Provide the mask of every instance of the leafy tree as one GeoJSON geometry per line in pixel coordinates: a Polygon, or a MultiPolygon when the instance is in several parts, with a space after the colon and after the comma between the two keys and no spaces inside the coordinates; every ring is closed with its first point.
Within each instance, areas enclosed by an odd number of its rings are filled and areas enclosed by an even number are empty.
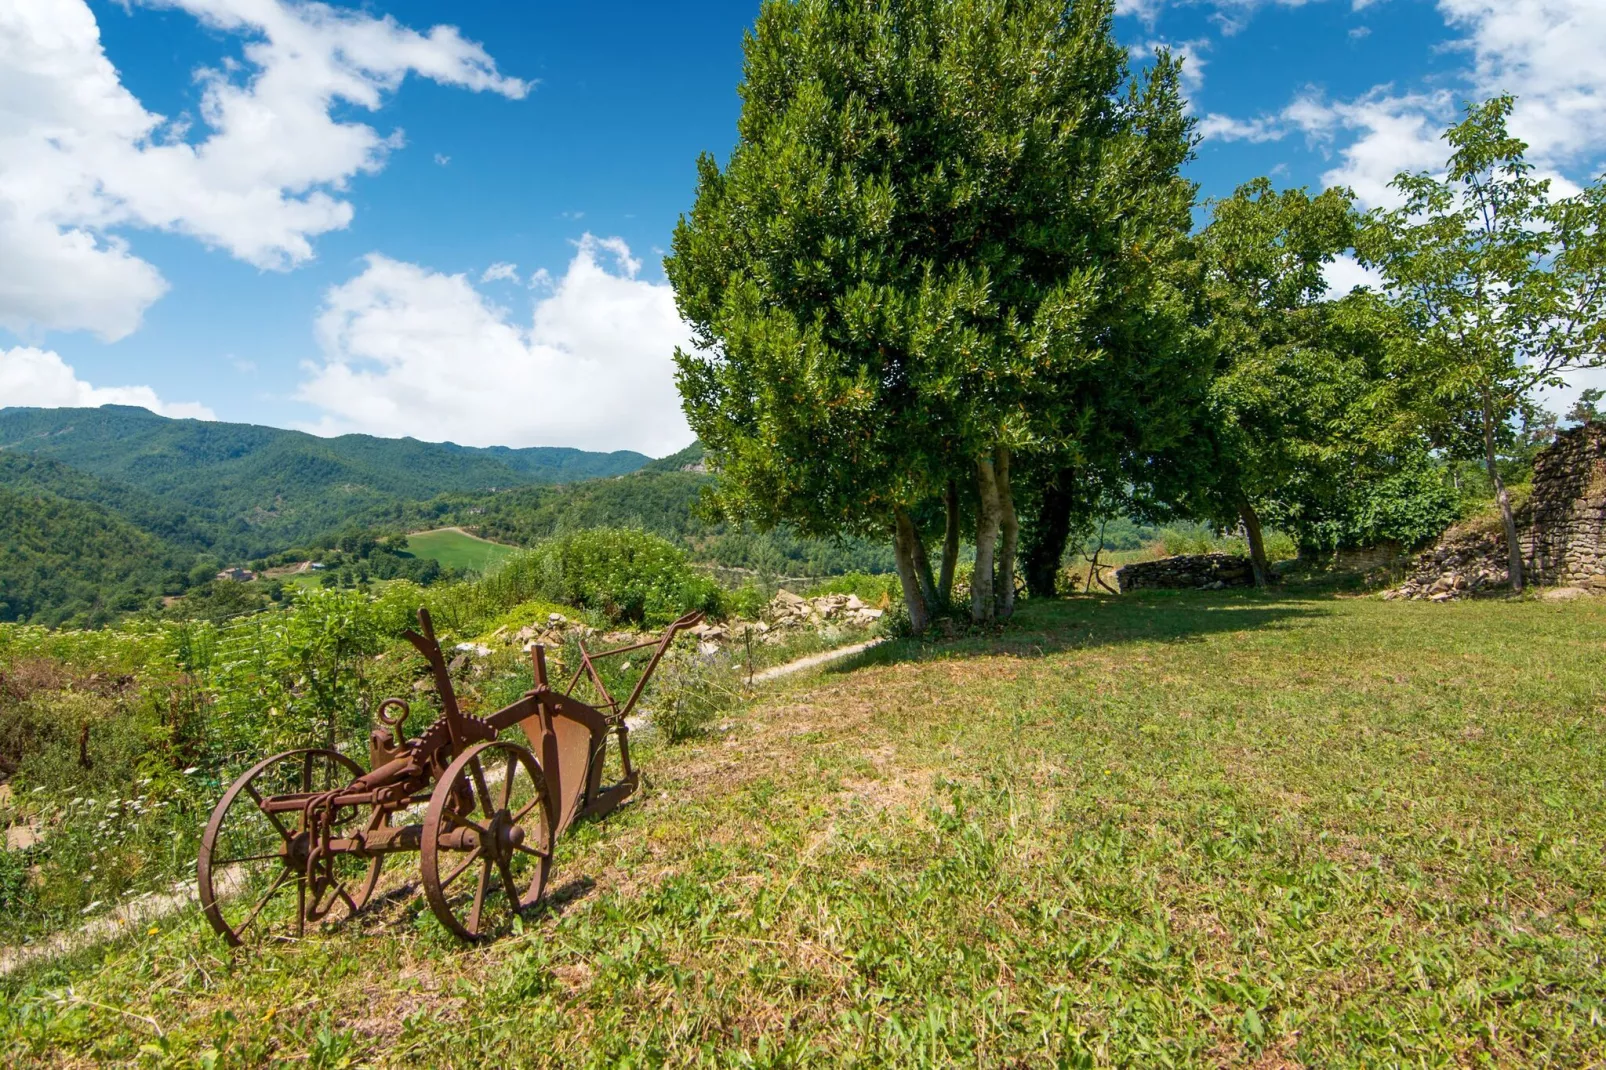
{"type": "MultiPolygon", "coordinates": [[[[1076,411],[1074,391],[1099,364],[1096,312],[1107,302],[1111,262],[1145,259],[1144,229],[1119,224],[1154,182],[1172,183],[1189,134],[1169,57],[1134,82],[1111,32],[1111,0],[897,0],[875,5],[839,0],[769,0],[747,40],[739,141],[723,171],[708,155],[700,159],[697,202],[679,225],[665,266],[696,346],[676,355],[688,419],[719,465],[718,502],[726,514],[770,527],[789,522],[805,535],[890,534],[913,627],[919,632],[945,592],[928,561],[919,522],[922,505],[940,499],[956,518],[963,484],[977,516],[971,616],[984,622],[1012,610],[1019,521],[1014,502],[1014,455],[1059,442],[1076,411]],[[1183,147],[1169,164],[1147,146],[1164,138],[1183,147]]],[[[941,576],[950,576],[958,539],[947,536],[941,576]]]]}
{"type": "Polygon", "coordinates": [[[1523,560],[1509,495],[1499,469],[1499,450],[1515,436],[1514,422],[1538,388],[1559,385],[1568,371],[1602,365],[1606,325],[1606,182],[1598,182],[1574,197],[1552,197],[1550,180],[1535,177],[1523,143],[1507,131],[1514,99],[1506,95],[1466,108],[1465,119],[1445,133],[1452,150],[1444,178],[1425,173],[1399,175],[1392,184],[1405,200],[1401,208],[1376,214],[1359,243],[1364,259],[1383,273],[1389,293],[1408,318],[1409,368],[1430,404],[1424,410],[1440,444],[1458,455],[1481,455],[1495,489],[1508,544],[1511,587],[1523,589],[1523,560]]]}
{"type": "Polygon", "coordinates": [[[1347,354],[1330,345],[1324,267],[1351,244],[1353,227],[1349,191],[1332,188],[1312,198],[1303,188],[1278,193],[1264,177],[1240,187],[1232,197],[1213,205],[1213,218],[1199,240],[1212,342],[1220,365],[1209,395],[1207,438],[1215,448],[1211,490],[1215,513],[1240,520],[1246,534],[1257,586],[1270,582],[1261,515],[1299,477],[1330,470],[1335,460],[1334,422],[1352,400],[1353,369],[1345,366],[1347,354]]]}
{"type": "Polygon", "coordinates": [[[1603,412],[1599,404],[1603,397],[1606,397],[1606,391],[1599,388],[1589,388],[1582,391],[1565,418],[1570,422],[1576,424],[1595,422],[1602,419],[1603,412]]]}

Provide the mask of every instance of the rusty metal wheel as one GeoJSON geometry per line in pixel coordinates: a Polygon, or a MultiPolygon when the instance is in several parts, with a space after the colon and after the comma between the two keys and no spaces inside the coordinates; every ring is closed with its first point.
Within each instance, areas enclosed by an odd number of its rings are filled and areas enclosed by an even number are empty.
{"type": "MultiPolygon", "coordinates": [[[[379,877],[382,860],[342,854],[311,858],[317,851],[304,827],[304,815],[298,811],[269,813],[264,801],[275,796],[309,794],[333,790],[364,774],[359,764],[337,751],[315,748],[283,752],[258,762],[235,781],[216,806],[203,835],[197,864],[198,892],[203,912],[214,929],[231,945],[240,946],[250,930],[264,935],[285,922],[282,912],[267,909],[280,896],[295,896],[296,914],[288,922],[299,934],[306,922],[330,918],[342,904],[352,914],[365,905],[379,877]]],[[[360,811],[349,807],[334,816],[332,835],[341,836],[359,828],[360,811]]]]}
{"type": "Polygon", "coordinates": [[[496,896],[505,901],[510,917],[537,903],[544,891],[552,860],[554,813],[545,777],[529,750],[509,741],[501,740],[471,746],[448,767],[433,791],[422,832],[421,876],[428,903],[443,926],[462,939],[475,942],[489,934],[499,910],[486,910],[487,902],[496,896]]]}

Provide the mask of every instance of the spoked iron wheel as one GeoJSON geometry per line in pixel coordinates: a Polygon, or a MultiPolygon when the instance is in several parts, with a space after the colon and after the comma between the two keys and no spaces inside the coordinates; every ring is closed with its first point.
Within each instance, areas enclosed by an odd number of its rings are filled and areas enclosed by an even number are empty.
{"type": "MultiPolygon", "coordinates": [[[[289,923],[299,934],[307,921],[350,915],[365,905],[379,877],[383,859],[343,855],[319,855],[309,874],[308,860],[315,847],[305,829],[303,813],[295,810],[273,813],[264,808],[266,800],[276,796],[325,792],[345,785],[365,772],[351,758],[330,749],[305,749],[285,752],[265,759],[242,774],[219,801],[204,832],[198,860],[198,890],[203,912],[214,929],[231,945],[242,945],[249,931],[266,936],[274,924],[284,925],[282,911],[269,909],[278,899],[295,899],[296,913],[289,923]]],[[[357,831],[363,812],[348,808],[335,815],[331,835],[338,837],[357,831]]]]}
{"type": "Polygon", "coordinates": [[[521,913],[541,899],[550,869],[553,845],[553,811],[546,780],[530,752],[515,743],[500,740],[475,745],[456,758],[435,786],[426,816],[421,843],[421,876],[428,903],[443,926],[464,940],[476,941],[494,929],[497,918],[521,913]]]}

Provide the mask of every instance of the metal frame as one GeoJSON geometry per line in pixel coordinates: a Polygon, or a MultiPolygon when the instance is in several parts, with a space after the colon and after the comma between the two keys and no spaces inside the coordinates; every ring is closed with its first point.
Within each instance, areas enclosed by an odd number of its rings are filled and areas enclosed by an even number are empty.
{"type": "Polygon", "coordinates": [[[481,719],[461,711],[428,611],[418,610],[419,630],[404,635],[428,661],[442,713],[419,737],[402,738],[410,705],[400,698],[382,701],[370,739],[370,770],[364,773],[351,757],[325,749],[291,751],[262,760],[240,777],[217,804],[203,835],[197,870],[201,906],[213,928],[230,944],[241,945],[271,899],[293,883],[298,901],[294,924],[297,934],[343,907],[347,916],[364,908],[375,889],[384,861],[393,854],[419,852],[425,895],[441,924],[463,939],[478,940],[491,930],[484,908],[494,881],[515,914],[539,901],[550,869],[553,841],[580,819],[607,814],[635,793],[640,779],[630,760],[627,718],[676,635],[702,621],[703,613],[690,613],[671,624],[659,638],[592,653],[580,642],[580,666],[561,693],[549,684],[544,646],[531,646],[534,687],[515,702],[481,719]],[[623,704],[608,691],[596,666],[601,659],[651,648],[654,654],[623,704]],[[231,823],[252,825],[277,848],[227,858],[231,823]],[[231,919],[239,885],[250,885],[253,874],[272,884],[241,921],[231,919]],[[456,901],[449,886],[477,863],[480,875],[470,908],[456,901]],[[608,786],[601,783],[610,733],[618,740],[622,778],[608,786]],[[580,681],[588,678],[602,701],[594,707],[572,696],[580,681]],[[504,755],[507,761],[500,780],[484,771],[487,759],[504,755]],[[345,783],[314,786],[314,766],[321,764],[325,782],[349,774],[345,783]],[[498,738],[517,725],[530,746],[498,738]],[[392,823],[421,807],[427,808],[422,822],[392,823]],[[258,785],[286,782],[300,790],[264,792],[258,785]],[[528,781],[527,796],[514,790],[520,779],[528,781]],[[522,891],[522,871],[531,875],[522,891]]]}

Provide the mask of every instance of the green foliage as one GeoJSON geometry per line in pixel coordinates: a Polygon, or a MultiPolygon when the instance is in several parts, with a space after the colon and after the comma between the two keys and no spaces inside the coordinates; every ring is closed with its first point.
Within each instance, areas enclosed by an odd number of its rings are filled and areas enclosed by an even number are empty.
{"type": "Polygon", "coordinates": [[[601,611],[610,621],[660,626],[693,609],[719,613],[722,590],[714,581],[691,566],[682,550],[663,538],[634,529],[598,528],[555,537],[525,553],[512,557],[479,584],[489,597],[508,605],[536,597],[601,611]]]}
{"type": "Polygon", "coordinates": [[[359,435],[323,439],[300,432],[248,425],[165,419],[140,408],[108,406],[92,409],[0,409],[0,446],[61,462],[112,483],[96,500],[114,508],[137,497],[139,510],[149,513],[151,498],[161,502],[182,532],[202,541],[220,556],[238,559],[258,557],[345,525],[354,514],[409,499],[423,499],[446,492],[478,491],[538,482],[561,482],[621,474],[637,469],[649,459],[636,453],[593,454],[571,449],[481,449],[359,435]]]}
{"type": "Polygon", "coordinates": [[[810,597],[835,594],[854,594],[871,606],[886,606],[898,601],[902,596],[897,577],[893,575],[854,572],[832,577],[813,587],[805,593],[810,597]]]}
{"type": "Polygon", "coordinates": [[[695,560],[774,575],[827,575],[855,569],[890,571],[893,566],[890,550],[883,544],[862,538],[814,539],[802,537],[788,525],[759,533],[741,524],[705,517],[702,505],[717,483],[713,476],[674,469],[644,471],[617,478],[557,487],[519,488],[484,499],[463,519],[488,537],[525,546],[552,536],[597,527],[630,527],[648,531],[680,543],[695,560]]]}
{"type": "Polygon", "coordinates": [[[1410,549],[1436,538],[1462,515],[1465,506],[1444,465],[1420,451],[1412,451],[1389,468],[1374,467],[1364,479],[1347,483],[1321,512],[1307,512],[1295,520],[1272,509],[1267,516],[1272,523],[1286,523],[1297,528],[1303,545],[1309,549],[1364,548],[1393,542],[1410,549]]]}
{"type": "Polygon", "coordinates": [[[1442,444],[1466,456],[1483,456],[1492,440],[1508,438],[1523,405],[1536,389],[1561,385],[1565,371],[1600,366],[1606,355],[1606,182],[1600,182],[1571,197],[1553,197],[1550,180],[1535,177],[1525,155],[1528,146],[1508,133],[1507,120],[1515,103],[1512,97],[1499,97],[1467,107],[1465,120],[1444,135],[1452,150],[1445,178],[1425,173],[1399,174],[1393,184],[1406,201],[1399,209],[1374,215],[1361,238],[1359,250],[1384,275],[1389,293],[1409,319],[1410,333],[1403,339],[1412,369],[1429,393],[1427,415],[1442,444]]]}
{"type": "Polygon", "coordinates": [[[1358,246],[1363,256],[1383,274],[1388,292],[1409,325],[1399,343],[1403,370],[1425,399],[1419,415],[1437,444],[1457,457],[1482,457],[1493,484],[1508,543],[1512,587],[1523,588],[1523,558],[1509,497],[1500,471],[1499,452],[1518,438],[1518,417],[1527,424],[1536,390],[1561,385],[1567,372],[1606,364],[1606,179],[1570,197],[1553,197],[1550,180],[1537,178],[1525,157],[1527,146],[1507,131],[1514,100],[1505,96],[1467,107],[1465,119],[1444,134],[1452,150],[1444,178],[1425,173],[1400,174],[1392,184],[1405,201],[1397,210],[1373,214],[1358,246]]]}
{"type": "Polygon", "coordinates": [[[890,534],[895,515],[939,494],[950,476],[977,478],[976,462],[999,448],[1029,448],[1067,438],[1091,385],[1170,355],[1163,347],[1100,347],[1094,338],[1131,337],[1133,324],[1164,319],[1142,277],[1185,231],[1191,189],[1175,177],[1189,144],[1172,60],[1163,56],[1147,78],[1129,80],[1123,51],[1110,35],[1111,4],[1036,0],[1008,5],[974,2],[853,5],[807,0],[766,3],[747,43],[739,140],[723,170],[707,155],[699,163],[697,203],[679,225],[665,267],[696,348],[677,353],[678,379],[690,422],[717,462],[719,508],[766,529],[787,522],[809,536],[890,534]]]}
{"type": "Polygon", "coordinates": [[[739,688],[731,679],[729,673],[706,657],[695,656],[676,660],[661,667],[652,684],[651,705],[651,722],[668,742],[676,743],[695,738],[706,733],[720,716],[729,713],[741,704],[743,696],[739,688]]]}
{"type": "Polygon", "coordinates": [[[1216,518],[1258,523],[1260,515],[1311,547],[1399,530],[1416,542],[1441,505],[1435,486],[1399,476],[1429,464],[1421,441],[1411,439],[1414,423],[1389,346],[1401,326],[1388,305],[1366,291],[1327,301],[1324,267],[1352,244],[1356,224],[1348,190],[1328,190],[1313,198],[1303,190],[1276,191],[1262,178],[1213,206],[1213,219],[1199,241],[1211,316],[1210,330],[1221,366],[1211,389],[1208,439],[1217,450],[1203,479],[1213,485],[1216,518]],[[1389,480],[1387,507],[1368,488],[1389,480]],[[1413,503],[1399,497],[1411,490],[1423,490],[1427,499],[1413,503]]]}
{"type": "MultiPolygon", "coordinates": [[[[146,608],[163,594],[181,591],[193,556],[156,540],[102,506],[34,491],[14,491],[0,484],[0,621],[100,625],[127,613],[146,608]]],[[[0,451],[0,473],[16,460],[0,451]]]]}

